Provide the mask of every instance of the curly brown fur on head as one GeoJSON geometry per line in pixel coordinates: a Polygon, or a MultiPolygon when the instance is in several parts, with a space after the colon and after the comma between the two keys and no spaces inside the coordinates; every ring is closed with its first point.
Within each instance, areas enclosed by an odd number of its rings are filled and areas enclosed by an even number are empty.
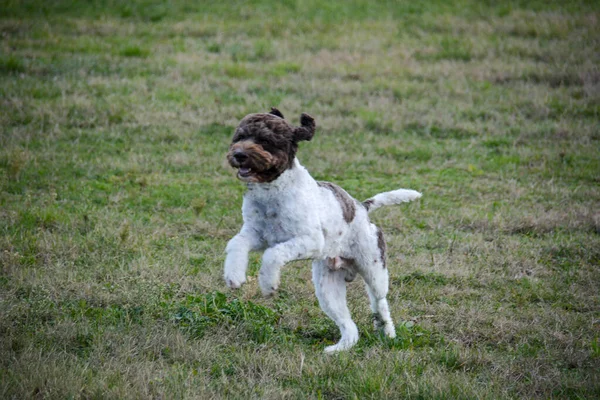
{"type": "Polygon", "coordinates": [[[251,114],[244,117],[235,131],[227,157],[231,166],[239,169],[238,177],[247,182],[270,182],[276,179],[287,169],[291,168],[298,148],[298,142],[302,140],[309,140],[313,137],[315,130],[315,120],[307,114],[301,114],[301,127],[293,127],[283,119],[283,115],[277,108],[272,108],[270,113],[251,114]]]}

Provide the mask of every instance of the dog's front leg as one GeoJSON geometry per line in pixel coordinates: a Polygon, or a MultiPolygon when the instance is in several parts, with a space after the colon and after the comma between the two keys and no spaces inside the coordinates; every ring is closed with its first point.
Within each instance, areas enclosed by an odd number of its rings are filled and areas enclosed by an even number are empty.
{"type": "Polygon", "coordinates": [[[232,238],[228,243],[226,250],[226,257],[224,269],[224,278],[228,287],[233,289],[238,288],[244,283],[246,282],[246,273],[248,262],[248,255],[251,250],[258,250],[261,246],[254,235],[249,234],[242,229],[242,231],[232,238]]]}
{"type": "Polygon", "coordinates": [[[264,296],[272,295],[277,289],[280,281],[280,269],[287,263],[295,260],[308,259],[319,257],[322,251],[324,242],[323,236],[315,236],[301,236],[279,244],[267,249],[263,254],[262,265],[259,274],[259,284],[264,296]]]}

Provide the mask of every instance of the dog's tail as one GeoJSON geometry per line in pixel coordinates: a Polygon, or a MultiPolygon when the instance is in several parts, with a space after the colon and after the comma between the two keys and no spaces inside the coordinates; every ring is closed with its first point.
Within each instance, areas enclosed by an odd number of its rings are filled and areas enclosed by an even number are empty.
{"type": "Polygon", "coordinates": [[[415,190],[403,189],[396,190],[378,194],[367,200],[362,203],[365,207],[369,213],[383,206],[386,206],[398,204],[405,202],[409,202],[419,198],[423,195],[415,190]]]}

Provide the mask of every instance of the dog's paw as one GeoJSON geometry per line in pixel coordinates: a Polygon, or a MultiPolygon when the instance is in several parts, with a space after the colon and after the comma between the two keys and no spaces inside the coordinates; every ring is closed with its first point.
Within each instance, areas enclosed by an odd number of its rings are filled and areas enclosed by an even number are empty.
{"type": "MultiPolygon", "coordinates": [[[[342,336],[339,342],[335,345],[329,346],[324,349],[325,353],[334,353],[347,350],[353,347],[358,341],[359,337],[358,330],[355,324],[351,320],[347,320],[342,323],[342,336]]],[[[337,321],[338,325],[341,321],[337,321]]]]}
{"type": "Polygon", "coordinates": [[[278,288],[278,285],[274,284],[261,282],[259,280],[259,283],[263,296],[268,297],[269,297],[273,296],[276,292],[278,288]]]}
{"type": "Polygon", "coordinates": [[[395,338],[396,336],[395,328],[392,322],[386,322],[383,328],[383,330],[386,336],[390,338],[395,338]]]}
{"type": "Polygon", "coordinates": [[[280,266],[284,264],[279,258],[279,254],[271,249],[267,249],[263,255],[263,263],[259,273],[258,279],[259,285],[264,296],[271,296],[277,291],[280,281],[280,266]]]}
{"type": "Polygon", "coordinates": [[[259,285],[263,295],[266,297],[272,296],[278,289],[279,283],[278,279],[273,279],[274,277],[269,274],[265,274],[263,270],[259,274],[259,285]]]}
{"type": "Polygon", "coordinates": [[[225,276],[225,281],[227,286],[232,289],[237,289],[241,287],[246,281],[246,279],[244,278],[235,277],[229,276],[225,276]]]}
{"type": "Polygon", "coordinates": [[[344,351],[350,348],[351,347],[340,346],[339,344],[335,344],[337,345],[328,346],[324,349],[324,353],[329,354],[338,353],[336,352],[344,351]]]}
{"type": "Polygon", "coordinates": [[[325,353],[330,354],[348,350],[354,346],[358,339],[357,337],[356,340],[342,340],[338,343],[334,345],[330,346],[327,346],[324,350],[325,353]]]}

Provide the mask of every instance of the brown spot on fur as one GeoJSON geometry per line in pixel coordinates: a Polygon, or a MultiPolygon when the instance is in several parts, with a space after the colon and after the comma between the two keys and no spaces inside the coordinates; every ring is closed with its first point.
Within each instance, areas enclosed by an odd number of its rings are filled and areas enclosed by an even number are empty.
{"type": "Polygon", "coordinates": [[[377,233],[378,247],[380,251],[380,255],[384,270],[386,267],[386,245],[382,230],[378,227],[377,228],[377,233]]]}
{"type": "Polygon", "coordinates": [[[362,203],[363,205],[366,209],[368,211],[374,202],[374,200],[372,199],[368,199],[362,203]]]}
{"type": "Polygon", "coordinates": [[[354,218],[356,209],[355,208],[355,200],[345,191],[340,187],[336,185],[329,182],[317,181],[318,185],[327,189],[331,191],[340,205],[342,210],[344,220],[349,224],[354,218]]]}

